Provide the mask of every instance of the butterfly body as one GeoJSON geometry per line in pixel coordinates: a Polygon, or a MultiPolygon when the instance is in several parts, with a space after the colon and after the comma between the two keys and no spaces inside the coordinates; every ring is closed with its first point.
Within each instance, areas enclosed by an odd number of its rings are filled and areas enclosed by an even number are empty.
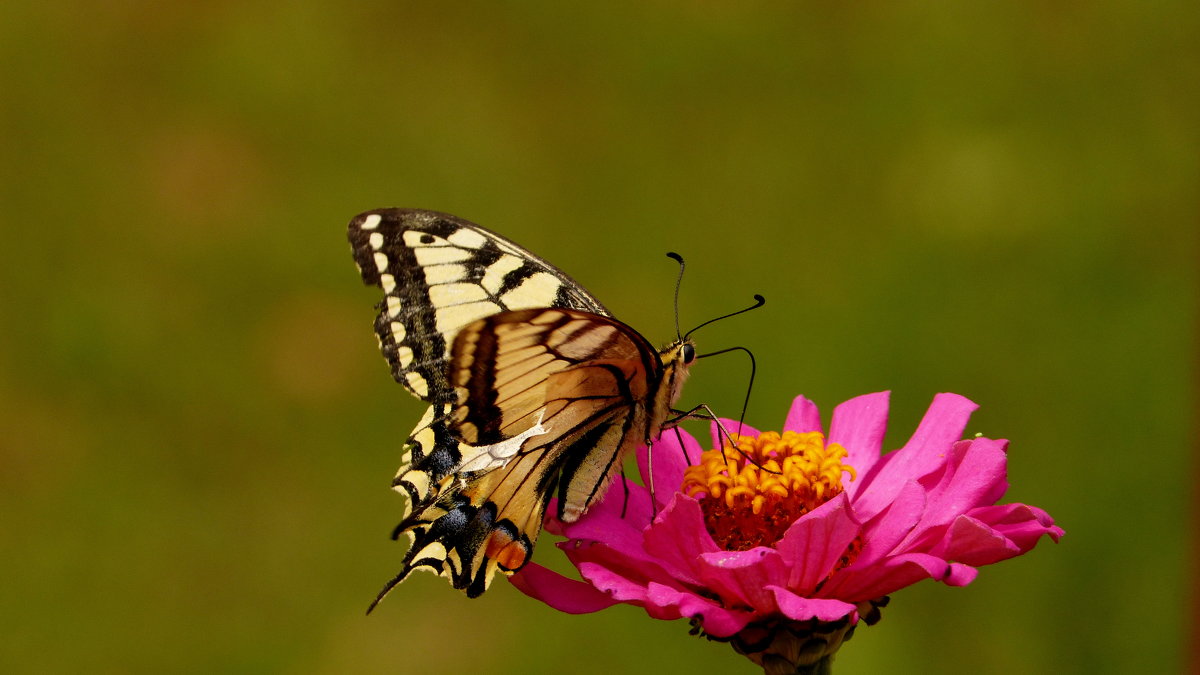
{"type": "Polygon", "coordinates": [[[473,597],[484,592],[497,571],[511,575],[530,559],[551,497],[557,497],[557,517],[568,523],[577,520],[601,497],[629,452],[657,436],[670,414],[696,352],[691,342],[682,339],[658,351],[638,332],[613,318],[606,308],[566,274],[505,238],[451,215],[412,209],[384,209],[360,214],[350,222],[348,235],[364,282],[385,291],[375,326],[380,347],[397,381],[431,405],[407,439],[402,465],[392,485],[408,497],[407,511],[396,531],[412,541],[400,571],[379,597],[417,569],[430,569],[473,597]]]}

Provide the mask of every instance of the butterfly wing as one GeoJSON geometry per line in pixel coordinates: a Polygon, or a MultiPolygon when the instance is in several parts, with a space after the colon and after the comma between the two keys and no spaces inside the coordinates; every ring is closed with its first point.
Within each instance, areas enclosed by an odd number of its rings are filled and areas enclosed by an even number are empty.
{"type": "Polygon", "coordinates": [[[496,571],[512,574],[528,560],[539,535],[548,500],[557,491],[560,519],[577,519],[599,497],[620,466],[620,458],[644,440],[650,418],[644,404],[657,398],[654,391],[663,381],[660,357],[638,333],[611,318],[565,309],[543,309],[500,313],[481,319],[462,329],[453,345],[449,378],[459,396],[446,425],[452,435],[462,440],[460,461],[452,477],[432,501],[417,504],[400,528],[414,539],[401,572],[384,593],[415,569],[425,568],[445,577],[473,597],[485,591],[496,571]]]}
{"type": "Polygon", "coordinates": [[[384,293],[375,322],[376,339],[395,379],[415,395],[432,404],[407,439],[401,466],[392,486],[407,495],[406,515],[435,501],[462,461],[462,442],[447,424],[458,397],[448,378],[450,351],[460,330],[477,319],[505,311],[536,307],[559,307],[608,316],[609,312],[574,280],[548,262],[503,237],[456,216],[426,210],[393,208],[364,212],[349,221],[348,236],[363,282],[380,288],[384,293]]]}
{"type": "Polygon", "coordinates": [[[512,242],[473,223],[448,214],[412,209],[381,209],[362,213],[350,221],[347,234],[364,283],[380,287],[384,294],[374,326],[381,350],[391,367],[393,377],[415,395],[433,404],[453,402],[453,392],[446,379],[447,358],[455,337],[461,328],[477,319],[503,311],[539,307],[563,307],[609,316],[609,312],[576,282],[554,266],[512,242]]]}

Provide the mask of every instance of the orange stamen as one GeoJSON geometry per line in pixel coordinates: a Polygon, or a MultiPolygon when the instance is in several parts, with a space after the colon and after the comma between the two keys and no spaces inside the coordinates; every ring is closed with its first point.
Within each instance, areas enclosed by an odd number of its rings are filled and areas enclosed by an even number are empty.
{"type": "Polygon", "coordinates": [[[697,465],[689,467],[685,472],[682,491],[700,502],[707,528],[717,544],[728,550],[747,550],[759,545],[769,546],[778,540],[795,520],[842,492],[842,475],[849,472],[851,481],[855,478],[854,469],[842,462],[848,452],[837,443],[825,445],[823,433],[817,432],[800,433],[787,431],[782,434],[775,432],[764,432],[758,437],[734,435],[737,450],[727,443],[724,448],[705,451],[697,465]]]}

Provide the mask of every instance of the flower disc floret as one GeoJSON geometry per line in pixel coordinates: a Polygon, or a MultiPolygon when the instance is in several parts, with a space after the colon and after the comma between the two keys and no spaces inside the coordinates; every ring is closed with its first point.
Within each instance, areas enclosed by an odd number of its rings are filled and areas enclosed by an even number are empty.
{"type": "Polygon", "coordinates": [[[848,455],[846,449],[836,443],[826,444],[822,432],[767,431],[757,436],[735,434],[721,447],[704,451],[698,464],[685,469],[681,491],[699,502],[704,515],[706,528],[716,544],[726,550],[748,550],[756,546],[768,546],[779,540],[794,521],[843,492],[842,479],[844,472],[853,480],[855,470],[841,461],[848,455]]]}

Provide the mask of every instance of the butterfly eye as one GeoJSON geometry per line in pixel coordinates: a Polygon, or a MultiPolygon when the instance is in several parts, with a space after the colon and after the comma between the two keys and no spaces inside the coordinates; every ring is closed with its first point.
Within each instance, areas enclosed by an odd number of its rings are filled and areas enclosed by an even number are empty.
{"type": "Polygon", "coordinates": [[[695,360],[696,354],[694,346],[690,343],[685,343],[682,347],[682,357],[684,364],[689,364],[695,360]]]}

